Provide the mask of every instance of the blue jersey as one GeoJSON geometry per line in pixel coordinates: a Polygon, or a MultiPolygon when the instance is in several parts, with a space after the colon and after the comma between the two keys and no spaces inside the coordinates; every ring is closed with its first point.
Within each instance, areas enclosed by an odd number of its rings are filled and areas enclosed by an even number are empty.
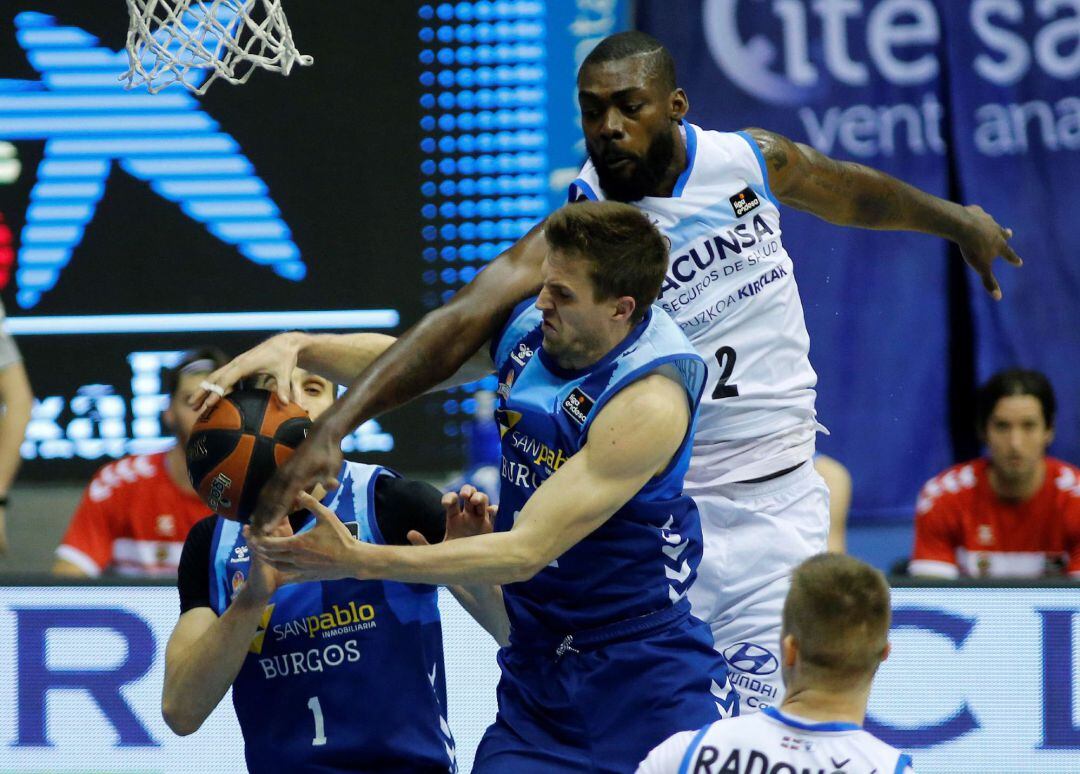
{"type": "Polygon", "coordinates": [[[530,300],[518,306],[494,345],[493,356],[499,377],[497,417],[502,435],[500,507],[495,529],[506,532],[533,492],[586,442],[590,424],[608,401],[631,382],[664,368],[684,385],[692,411],[691,427],[671,464],[601,526],[528,581],[503,586],[514,644],[548,639],[624,621],[678,605],[686,607],[685,595],[694,578],[703,547],[696,505],[682,493],[683,478],[689,462],[693,423],[706,373],[704,363],[670,317],[654,306],[619,345],[592,366],[576,371],[563,370],[542,349],[541,315],[530,300]]]}
{"type": "MultiPolygon", "coordinates": [[[[274,593],[233,688],[233,702],[244,737],[247,764],[251,771],[389,772],[456,771],[453,741],[446,720],[446,697],[441,634],[436,587],[380,581],[339,580],[283,586],[274,593]]],[[[364,542],[383,543],[374,512],[374,482],[379,475],[394,475],[385,468],[346,462],[339,477],[342,484],[323,501],[364,542]]],[[[252,560],[239,523],[218,519],[211,550],[210,582],[211,606],[221,616],[247,575],[252,560]]],[[[301,531],[315,523],[311,516],[301,531]]]]}

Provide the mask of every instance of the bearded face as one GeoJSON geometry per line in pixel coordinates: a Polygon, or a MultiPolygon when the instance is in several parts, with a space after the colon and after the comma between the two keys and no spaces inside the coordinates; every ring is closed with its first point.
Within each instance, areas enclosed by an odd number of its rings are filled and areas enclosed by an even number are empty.
{"type": "Polygon", "coordinates": [[[673,133],[669,131],[661,131],[652,138],[643,156],[608,142],[605,147],[597,148],[591,143],[587,144],[589,155],[596,169],[601,186],[608,198],[622,202],[634,202],[644,197],[656,194],[674,157],[675,147],[673,133]]]}

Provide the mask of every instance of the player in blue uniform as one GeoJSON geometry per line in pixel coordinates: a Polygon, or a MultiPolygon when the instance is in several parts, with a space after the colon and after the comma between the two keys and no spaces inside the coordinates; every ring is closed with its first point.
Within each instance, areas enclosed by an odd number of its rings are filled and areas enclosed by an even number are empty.
{"type": "Polygon", "coordinates": [[[499,379],[497,418],[502,432],[501,501],[494,532],[435,545],[398,548],[356,543],[326,509],[302,496],[321,522],[315,529],[293,538],[259,537],[252,546],[281,570],[315,578],[356,577],[431,583],[501,584],[511,631],[509,645],[500,652],[499,714],[477,750],[476,772],[632,771],[649,748],[674,730],[737,713],[738,703],[706,625],[690,615],[686,594],[701,556],[701,531],[696,505],[680,491],[690,452],[693,423],[705,376],[704,364],[672,320],[649,303],[656,298],[667,264],[667,248],[658,231],[635,208],[615,203],[589,203],[561,209],[547,221],[543,287],[537,301],[519,305],[490,348],[499,379]]]}
{"type": "MultiPolygon", "coordinates": [[[[181,615],[167,647],[163,713],[169,726],[180,735],[195,732],[231,686],[234,706],[244,738],[247,767],[254,772],[456,772],[454,744],[446,720],[446,692],[436,588],[432,586],[356,580],[285,585],[290,580],[251,553],[238,523],[213,516],[195,524],[185,543],[179,569],[181,615]]],[[[383,467],[346,462],[339,473],[340,486],[329,494],[319,490],[320,501],[356,543],[404,542],[408,530],[418,528],[430,541],[442,540],[445,521],[438,491],[424,483],[404,480],[383,467]]],[[[334,384],[296,368],[293,392],[313,417],[333,403],[334,384]]],[[[299,513],[281,533],[301,532],[312,524],[311,514],[299,513]]]]}

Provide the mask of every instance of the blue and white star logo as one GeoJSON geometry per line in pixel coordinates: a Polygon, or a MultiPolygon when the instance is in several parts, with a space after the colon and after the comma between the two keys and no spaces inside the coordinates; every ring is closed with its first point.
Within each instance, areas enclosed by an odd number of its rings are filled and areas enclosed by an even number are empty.
{"type": "MultiPolygon", "coordinates": [[[[300,281],[307,269],[275,202],[234,138],[223,131],[190,93],[151,94],[126,90],[119,79],[128,69],[127,54],[102,47],[96,37],[79,28],[59,25],[53,16],[26,11],[15,16],[16,36],[32,67],[41,75],[38,81],[0,79],[0,140],[46,142],[21,236],[16,277],[18,306],[28,310],[56,285],[103,197],[114,162],[126,173],[149,184],[157,195],[178,205],[184,214],[248,259],[289,280],[300,281]]],[[[193,82],[206,76],[192,71],[187,78],[193,82]]]]}

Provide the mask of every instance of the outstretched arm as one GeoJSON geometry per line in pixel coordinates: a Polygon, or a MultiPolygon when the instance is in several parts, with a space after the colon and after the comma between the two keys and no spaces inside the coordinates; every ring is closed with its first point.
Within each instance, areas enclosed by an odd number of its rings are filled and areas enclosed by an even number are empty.
{"type": "Polygon", "coordinates": [[[451,377],[494,335],[517,303],[537,292],[541,284],[539,268],[546,251],[541,223],[483,270],[447,304],[429,313],[383,353],[350,386],[349,391],[316,421],[306,441],[262,490],[252,522],[257,532],[282,519],[291,508],[299,493],[316,483],[332,482],[341,462],[340,441],[364,421],[403,404],[451,377]]]}
{"type": "Polygon", "coordinates": [[[1023,263],[1008,243],[1013,230],[1002,227],[978,205],[962,206],[924,192],[885,173],[857,163],[834,160],[810,147],[769,131],[754,128],[747,130],[762,151],[768,170],[770,188],[781,202],[835,224],[873,229],[918,231],[948,239],[959,246],[966,262],[981,278],[985,289],[998,301],[1002,292],[992,272],[992,262],[998,255],[1017,267],[1023,263]]]}
{"type": "Polygon", "coordinates": [[[512,530],[447,541],[439,544],[404,547],[372,545],[356,542],[333,515],[308,495],[301,495],[301,503],[316,514],[318,526],[292,538],[253,538],[252,547],[277,568],[305,579],[374,578],[430,584],[500,584],[527,580],[603,524],[653,477],[667,467],[687,432],[690,414],[683,387],[664,375],[652,374],[627,387],[608,403],[593,422],[586,444],[538,488],[516,516],[512,530]]]}

